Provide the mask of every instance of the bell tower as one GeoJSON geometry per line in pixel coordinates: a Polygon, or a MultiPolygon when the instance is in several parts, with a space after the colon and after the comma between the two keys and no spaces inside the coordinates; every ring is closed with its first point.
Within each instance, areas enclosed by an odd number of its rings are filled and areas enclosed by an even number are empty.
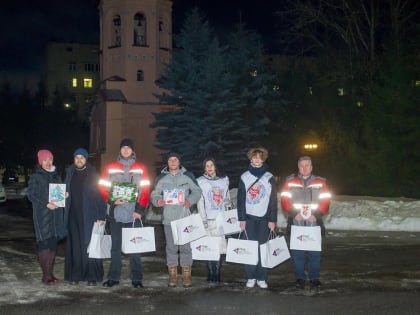
{"type": "Polygon", "coordinates": [[[156,147],[156,131],[149,126],[154,120],[153,114],[169,108],[161,104],[155,95],[165,92],[155,84],[161,77],[169,61],[172,48],[172,0],[101,0],[98,7],[100,20],[100,76],[101,82],[96,101],[92,109],[91,118],[90,150],[92,157],[92,161],[98,169],[102,169],[104,164],[115,159],[119,151],[119,143],[122,138],[128,137],[133,139],[137,156],[139,160],[146,164],[152,176],[160,159],[160,152],[156,147]]]}
{"type": "Polygon", "coordinates": [[[106,80],[116,76],[125,80],[123,92],[129,102],[153,102],[157,100],[151,92],[159,92],[154,82],[159,79],[164,69],[164,65],[168,63],[172,46],[172,0],[102,0],[99,7],[100,21],[101,80],[106,80]]]}

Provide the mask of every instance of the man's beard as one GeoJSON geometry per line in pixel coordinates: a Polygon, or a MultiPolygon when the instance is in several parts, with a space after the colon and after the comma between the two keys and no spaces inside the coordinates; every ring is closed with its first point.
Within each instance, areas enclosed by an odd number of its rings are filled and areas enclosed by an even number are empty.
{"type": "Polygon", "coordinates": [[[86,168],[86,164],[85,164],[80,167],[79,166],[75,164],[76,170],[80,171],[85,169],[86,168]]]}

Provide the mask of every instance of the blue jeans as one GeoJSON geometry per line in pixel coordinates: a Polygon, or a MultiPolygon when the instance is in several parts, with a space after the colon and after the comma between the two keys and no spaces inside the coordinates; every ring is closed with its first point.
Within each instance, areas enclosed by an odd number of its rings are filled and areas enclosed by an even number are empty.
{"type": "MultiPolygon", "coordinates": [[[[111,261],[110,268],[108,274],[108,279],[111,280],[118,281],[120,280],[122,265],[122,255],[121,251],[122,233],[122,227],[132,227],[132,223],[124,223],[112,221],[110,223],[112,244],[111,251],[111,261]]],[[[141,256],[139,252],[134,254],[129,254],[130,260],[130,266],[131,272],[130,277],[132,281],[143,281],[142,271],[141,256]]],[[[139,221],[136,221],[136,227],[140,225],[139,221]]]]}
{"type": "MultiPolygon", "coordinates": [[[[320,266],[321,252],[313,251],[291,250],[292,255],[294,262],[294,267],[295,275],[296,279],[306,279],[307,277],[305,272],[305,268],[306,258],[308,263],[308,276],[309,280],[320,279],[320,266]]],[[[316,226],[319,225],[315,222],[311,223],[305,220],[299,221],[293,220],[293,225],[304,226],[316,226]]]]}
{"type": "Polygon", "coordinates": [[[290,250],[294,261],[294,270],[296,279],[302,279],[306,280],[307,276],[305,272],[306,257],[308,262],[308,277],[310,280],[319,279],[320,275],[320,264],[321,252],[314,251],[290,250]]]}

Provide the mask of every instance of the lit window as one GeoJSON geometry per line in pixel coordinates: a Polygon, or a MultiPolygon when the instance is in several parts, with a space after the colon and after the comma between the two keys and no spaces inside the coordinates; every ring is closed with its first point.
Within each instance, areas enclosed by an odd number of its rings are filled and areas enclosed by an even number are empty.
{"type": "Polygon", "coordinates": [[[72,81],[72,87],[75,88],[77,87],[77,78],[73,78],[72,81]]]}
{"type": "Polygon", "coordinates": [[[415,86],[418,87],[420,87],[420,80],[416,80],[415,82],[415,86]]]}
{"type": "Polygon", "coordinates": [[[67,110],[68,109],[72,107],[71,106],[69,103],[65,103],[64,106],[67,110]]]}
{"type": "Polygon", "coordinates": [[[257,75],[257,70],[254,70],[250,72],[250,74],[252,77],[256,77],[257,75]]]}
{"type": "Polygon", "coordinates": [[[273,87],[273,91],[279,91],[280,89],[280,87],[278,85],[274,85],[273,87]]]}
{"type": "Polygon", "coordinates": [[[313,93],[312,87],[310,87],[312,86],[308,87],[309,94],[312,95],[313,93]]]}
{"type": "Polygon", "coordinates": [[[359,108],[363,107],[364,103],[363,105],[363,102],[359,101],[356,102],[357,107],[359,107],[359,108]]]}
{"type": "Polygon", "coordinates": [[[84,86],[84,88],[92,88],[93,86],[93,80],[88,78],[84,78],[83,80],[84,86]]]}
{"type": "Polygon", "coordinates": [[[342,88],[338,88],[337,91],[337,95],[340,96],[344,96],[344,89],[342,88]]]}

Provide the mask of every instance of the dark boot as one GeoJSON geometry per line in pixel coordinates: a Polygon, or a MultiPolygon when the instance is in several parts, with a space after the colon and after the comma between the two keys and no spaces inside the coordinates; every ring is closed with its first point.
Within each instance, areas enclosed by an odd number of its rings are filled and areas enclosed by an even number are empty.
{"type": "Polygon", "coordinates": [[[49,264],[51,272],[51,279],[52,279],[54,283],[58,281],[58,278],[55,277],[53,273],[55,263],[56,251],[51,251],[50,249],[49,254],[49,264]]]}
{"type": "Polygon", "coordinates": [[[39,252],[38,253],[38,258],[41,269],[43,274],[42,278],[42,282],[46,284],[52,284],[55,282],[52,278],[52,276],[49,261],[49,251],[47,250],[43,250],[39,252]]]}
{"type": "Polygon", "coordinates": [[[207,272],[208,270],[207,282],[211,282],[215,281],[214,278],[214,272],[213,261],[207,261],[207,272]]]}

